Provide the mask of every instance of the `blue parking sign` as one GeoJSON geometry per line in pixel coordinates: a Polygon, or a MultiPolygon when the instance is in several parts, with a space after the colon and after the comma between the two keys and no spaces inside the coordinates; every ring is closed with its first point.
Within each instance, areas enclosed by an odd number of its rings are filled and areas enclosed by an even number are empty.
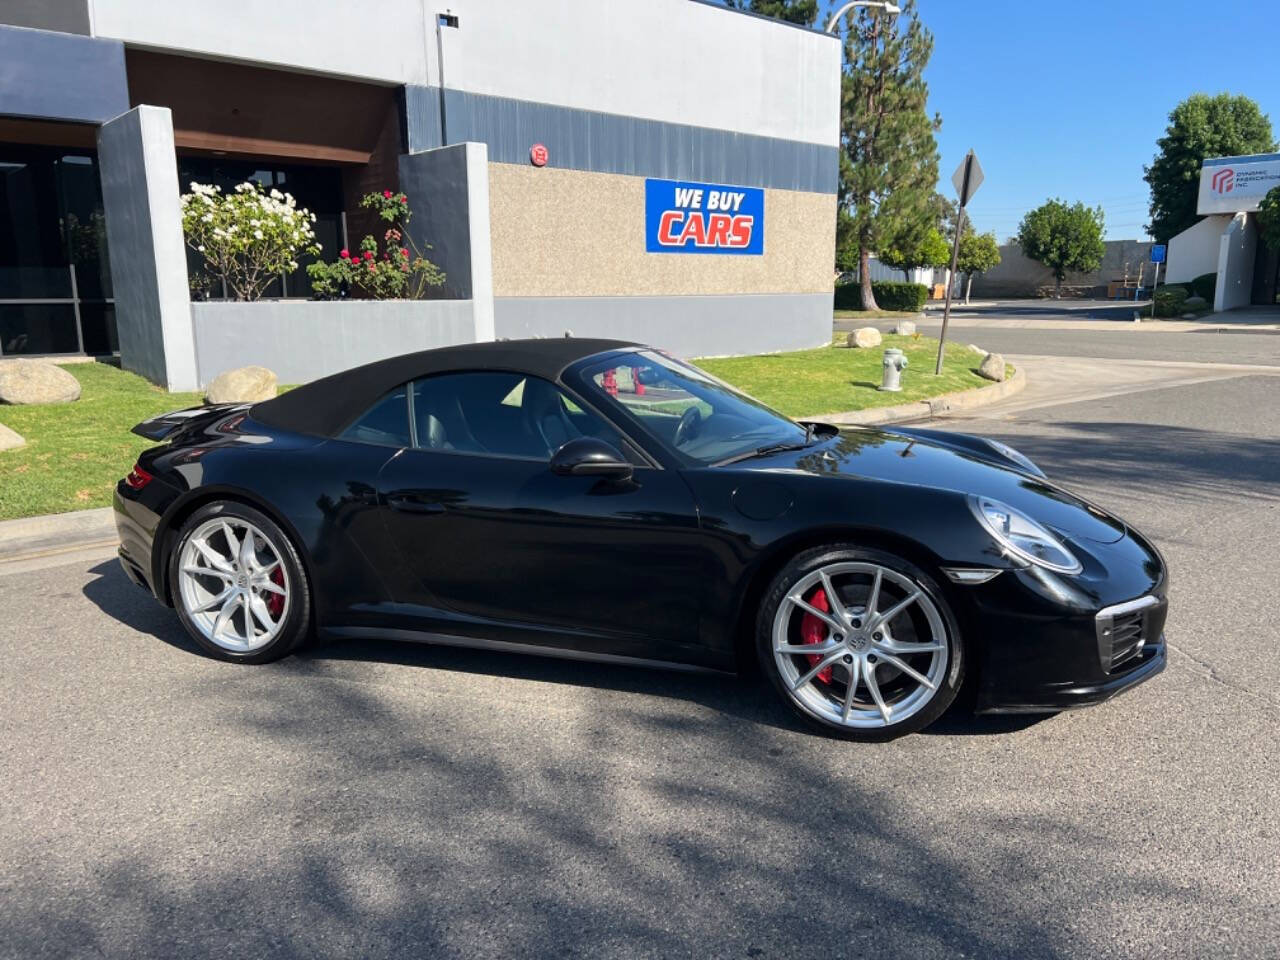
{"type": "Polygon", "coordinates": [[[1159,264],[1166,263],[1167,245],[1163,244],[1155,244],[1151,247],[1150,258],[1151,263],[1159,264]]]}

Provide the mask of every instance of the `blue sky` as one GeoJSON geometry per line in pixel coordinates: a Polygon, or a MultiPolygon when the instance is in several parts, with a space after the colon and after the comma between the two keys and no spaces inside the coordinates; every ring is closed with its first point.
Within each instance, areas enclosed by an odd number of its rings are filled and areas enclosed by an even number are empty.
{"type": "Polygon", "coordinates": [[[919,0],[920,17],[936,38],[929,70],[930,110],[942,113],[943,125],[938,137],[943,185],[950,195],[949,177],[971,146],[978,154],[987,178],[969,209],[979,231],[994,230],[1000,243],[1013,234],[1024,212],[1053,196],[1104,207],[1108,239],[1145,238],[1148,193],[1142,167],[1151,161],[1173,106],[1193,92],[1246,94],[1257,101],[1280,133],[1280,71],[1275,0],[1168,0],[1156,3],[1091,0],[973,0],[919,0]]]}
{"type": "Polygon", "coordinates": [[[1222,0],[1212,3],[1171,0],[1158,3],[1088,0],[1041,2],[919,0],[920,18],[935,35],[935,51],[927,72],[931,109],[942,113],[943,126],[938,138],[944,182],[972,146],[983,166],[987,179],[969,208],[978,229],[995,231],[1001,243],[1015,232],[1022,213],[1053,195],[1104,207],[1108,239],[1144,238],[1148,195],[1141,168],[1153,158],[1173,107],[1190,93],[1227,91],[1255,98],[1280,132],[1280,67],[1275,46],[1277,10],[1266,0],[1222,0]]]}

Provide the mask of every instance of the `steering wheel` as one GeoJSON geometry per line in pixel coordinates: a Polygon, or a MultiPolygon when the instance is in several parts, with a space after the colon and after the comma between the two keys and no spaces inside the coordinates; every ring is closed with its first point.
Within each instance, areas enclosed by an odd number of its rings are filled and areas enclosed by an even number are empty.
{"type": "Polygon", "coordinates": [[[697,406],[690,406],[685,410],[675,431],[672,444],[678,448],[696,437],[700,432],[702,423],[704,418],[697,406]]]}

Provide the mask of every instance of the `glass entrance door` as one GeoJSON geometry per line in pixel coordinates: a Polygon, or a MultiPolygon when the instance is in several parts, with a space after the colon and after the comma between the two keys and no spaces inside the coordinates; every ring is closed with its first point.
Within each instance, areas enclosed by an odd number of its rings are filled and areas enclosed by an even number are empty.
{"type": "Polygon", "coordinates": [[[111,354],[118,350],[100,184],[95,153],[64,148],[0,144],[0,355],[111,354]]]}

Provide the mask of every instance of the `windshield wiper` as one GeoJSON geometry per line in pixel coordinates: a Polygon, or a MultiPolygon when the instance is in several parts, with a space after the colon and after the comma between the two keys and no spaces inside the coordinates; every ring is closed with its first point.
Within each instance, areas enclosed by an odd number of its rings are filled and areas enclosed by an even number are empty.
{"type": "Polygon", "coordinates": [[[723,466],[750,459],[787,451],[806,449],[810,444],[806,438],[806,442],[794,442],[786,441],[765,445],[715,462],[713,466],[723,466]]]}

